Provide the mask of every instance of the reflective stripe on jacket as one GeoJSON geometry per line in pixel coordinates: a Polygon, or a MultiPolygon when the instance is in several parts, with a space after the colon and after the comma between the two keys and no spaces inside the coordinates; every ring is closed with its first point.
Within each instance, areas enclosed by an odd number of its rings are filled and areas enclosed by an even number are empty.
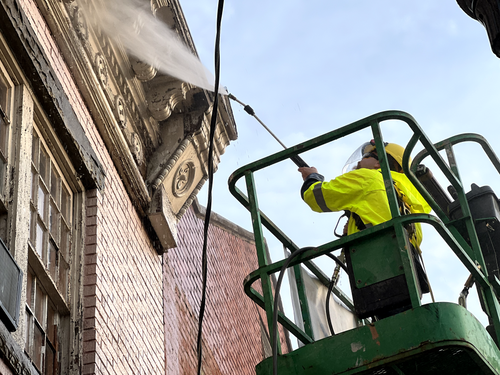
{"type": "MultiPolygon", "coordinates": [[[[380,224],[391,219],[390,210],[381,170],[359,169],[344,174],[328,182],[321,182],[321,175],[311,176],[319,181],[311,184],[309,176],[304,183],[302,196],[305,202],[316,212],[327,212],[348,210],[357,214],[367,226],[380,224]]],[[[409,180],[404,173],[391,171],[392,178],[401,195],[404,202],[408,204],[411,213],[429,213],[432,209],[409,180]]],[[[348,226],[348,235],[359,231],[351,216],[348,226]]],[[[422,238],[421,226],[417,222],[416,227],[416,245],[420,245],[422,238]]]]}

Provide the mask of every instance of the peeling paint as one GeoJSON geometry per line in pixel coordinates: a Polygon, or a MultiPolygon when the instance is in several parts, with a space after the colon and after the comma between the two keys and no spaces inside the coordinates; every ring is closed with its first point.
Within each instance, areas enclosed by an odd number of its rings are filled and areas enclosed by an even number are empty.
{"type": "Polygon", "coordinates": [[[360,350],[363,350],[363,353],[365,350],[365,346],[360,342],[354,342],[356,343],[351,343],[351,349],[353,353],[354,353],[360,350]]]}
{"type": "Polygon", "coordinates": [[[373,340],[375,340],[379,338],[379,335],[377,331],[375,326],[373,325],[369,325],[369,327],[372,337],[373,340]]]}

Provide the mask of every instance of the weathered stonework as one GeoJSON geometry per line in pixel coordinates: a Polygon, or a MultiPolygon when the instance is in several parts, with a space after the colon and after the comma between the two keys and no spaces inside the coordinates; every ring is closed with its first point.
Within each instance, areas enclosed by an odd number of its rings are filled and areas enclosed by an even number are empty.
{"type": "Polygon", "coordinates": [[[48,114],[51,118],[55,128],[60,131],[60,136],[75,164],[85,185],[103,188],[104,178],[104,171],[90,145],[88,140],[68,100],[68,96],[64,91],[60,81],[54,72],[46,55],[35,38],[35,34],[23,10],[15,0],[3,0],[0,5],[0,31],[8,38],[11,45],[19,54],[18,58],[22,61],[27,76],[32,77],[35,92],[40,95],[40,101],[46,106],[48,114]]]}
{"type": "Polygon", "coordinates": [[[23,351],[12,338],[6,328],[1,323],[0,325],[0,373],[7,375],[13,374],[20,375],[26,375],[37,374],[36,370],[29,360],[23,355],[23,351]]]}
{"type": "MultiPolygon", "coordinates": [[[[186,159],[178,154],[184,150],[178,145],[185,140],[193,141],[195,155],[189,155],[198,164],[196,176],[192,183],[193,187],[199,187],[207,178],[208,127],[206,119],[211,117],[213,94],[158,72],[156,68],[126,53],[124,49],[111,40],[95,23],[86,21],[85,15],[98,16],[98,2],[87,0],[59,2],[55,0],[38,0],[42,13],[53,21],[48,23],[54,31],[62,51],[68,61],[74,61],[70,66],[73,74],[81,83],[80,88],[115,164],[140,215],[147,215],[155,190],[167,175],[165,165],[171,168],[178,161],[182,163],[186,159]]],[[[151,12],[171,29],[195,52],[194,46],[181,10],[176,1],[154,0],[149,5],[151,12]]],[[[235,126],[228,100],[222,97],[217,116],[217,129],[214,164],[218,164],[220,156],[231,139],[236,139],[235,126]]],[[[192,201],[192,190],[180,200],[176,195],[173,202],[175,215],[183,215],[186,202],[192,201]]],[[[174,197],[171,181],[165,187],[168,197],[174,197]]],[[[140,33],[141,21],[135,20],[130,26],[140,33]]]]}

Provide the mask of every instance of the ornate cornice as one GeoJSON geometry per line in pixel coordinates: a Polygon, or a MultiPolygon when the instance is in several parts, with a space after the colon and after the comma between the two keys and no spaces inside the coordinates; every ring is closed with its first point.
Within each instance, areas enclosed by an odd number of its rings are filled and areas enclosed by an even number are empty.
{"type": "MultiPolygon", "coordinates": [[[[99,8],[107,0],[36,0],[59,46],[81,92],[97,127],[136,209],[142,215],[147,215],[150,210],[150,202],[156,190],[162,184],[170,201],[174,215],[179,218],[192,201],[207,178],[208,141],[208,119],[211,115],[214,94],[159,72],[155,66],[142,61],[128,52],[120,43],[106,35],[95,19],[99,18],[99,8]],[[169,173],[187,160],[192,160],[193,179],[184,194],[174,194],[169,173]]],[[[196,50],[178,0],[144,0],[146,8],[150,7],[152,13],[178,35],[196,56],[196,50]]],[[[216,167],[229,141],[236,138],[235,124],[227,97],[223,97],[217,115],[217,127],[215,139],[214,166],[216,167]]],[[[140,29],[140,23],[131,22],[130,27],[140,29]]]]}
{"type": "Polygon", "coordinates": [[[164,181],[167,176],[179,159],[193,139],[193,135],[189,135],[182,141],[176,151],[172,154],[164,168],[161,171],[153,182],[151,186],[153,191],[158,189],[159,185],[164,181]]]}
{"type": "MultiPolygon", "coordinates": [[[[68,154],[84,186],[89,189],[97,188],[104,189],[105,172],[82,127],[71,105],[67,95],[59,78],[51,65],[50,61],[23,11],[15,0],[5,0],[0,3],[0,31],[7,40],[11,49],[16,51],[16,58],[22,64],[25,75],[30,81],[24,83],[32,89],[36,97],[50,118],[53,126],[57,133],[59,138],[66,148],[68,154]]],[[[61,27],[53,27],[53,35],[63,35],[61,27]]],[[[58,24],[54,15],[49,19],[54,25],[58,24]]]]}

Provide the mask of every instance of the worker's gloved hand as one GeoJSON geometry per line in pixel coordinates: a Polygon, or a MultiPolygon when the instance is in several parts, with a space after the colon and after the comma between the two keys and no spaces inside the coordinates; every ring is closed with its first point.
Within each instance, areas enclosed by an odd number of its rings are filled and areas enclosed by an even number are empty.
{"type": "Polygon", "coordinates": [[[303,180],[305,181],[310,174],[314,173],[318,173],[317,169],[314,167],[301,167],[297,169],[302,175],[303,180]]]}

